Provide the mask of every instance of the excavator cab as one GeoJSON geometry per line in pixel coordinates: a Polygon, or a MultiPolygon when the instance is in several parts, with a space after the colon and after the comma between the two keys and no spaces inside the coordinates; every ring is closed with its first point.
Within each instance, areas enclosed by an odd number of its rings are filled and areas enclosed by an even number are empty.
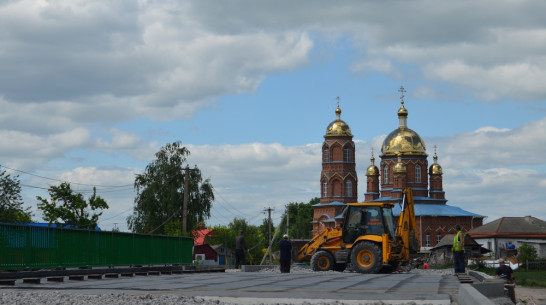
{"type": "Polygon", "coordinates": [[[347,208],[345,218],[346,220],[343,225],[343,243],[350,244],[354,243],[357,238],[364,235],[377,235],[388,234],[391,239],[393,239],[395,233],[394,218],[392,213],[392,209],[378,206],[366,206],[354,205],[347,208]]]}

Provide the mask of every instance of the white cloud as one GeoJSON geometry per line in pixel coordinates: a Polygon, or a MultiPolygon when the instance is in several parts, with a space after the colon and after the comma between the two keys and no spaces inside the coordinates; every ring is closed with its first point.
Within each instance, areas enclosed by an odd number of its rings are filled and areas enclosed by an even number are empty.
{"type": "MultiPolygon", "coordinates": [[[[138,6],[131,2],[114,4],[92,3],[78,1],[49,3],[33,1],[22,1],[3,4],[0,8],[0,27],[11,30],[0,32],[4,47],[0,54],[0,94],[9,106],[25,104],[22,108],[37,108],[52,114],[51,118],[62,117],[75,125],[79,117],[88,122],[116,122],[143,116],[159,120],[169,120],[175,118],[190,118],[196,110],[209,106],[220,95],[253,92],[269,73],[292,70],[306,63],[313,43],[305,32],[292,30],[276,33],[261,31],[231,34],[210,32],[195,16],[187,12],[187,4],[172,2],[140,2],[138,6]]],[[[6,117],[1,125],[9,123],[6,117]]]]}
{"type": "Polygon", "coordinates": [[[546,90],[540,81],[546,77],[546,59],[544,47],[546,38],[546,23],[536,2],[521,1],[517,2],[503,1],[440,3],[429,1],[358,3],[302,2],[297,5],[287,2],[282,4],[236,2],[226,6],[202,2],[137,2],[121,1],[107,4],[98,2],[68,1],[47,2],[26,0],[6,3],[0,7],[0,27],[10,30],[0,32],[3,47],[0,51],[0,94],[11,109],[16,105],[26,110],[25,114],[0,119],[0,126],[8,126],[15,118],[28,117],[34,112],[53,114],[50,121],[41,125],[54,131],[54,122],[64,125],[76,124],[80,119],[90,122],[116,122],[144,116],[159,120],[191,117],[196,110],[214,105],[216,98],[223,95],[254,92],[268,74],[297,69],[307,64],[316,39],[333,39],[332,47],[342,38],[349,36],[364,57],[355,58],[354,71],[376,71],[398,79],[408,76],[400,64],[414,65],[430,80],[447,83],[485,100],[512,98],[537,101],[546,98],[546,90]]]}
{"type": "Polygon", "coordinates": [[[510,130],[505,128],[499,129],[492,127],[482,127],[473,132],[454,135],[440,139],[434,139],[434,144],[439,146],[440,157],[443,163],[449,167],[470,168],[484,169],[484,168],[524,166],[528,167],[544,165],[544,159],[540,153],[531,153],[541,151],[546,145],[546,117],[536,121],[530,122],[523,126],[510,130]]]}

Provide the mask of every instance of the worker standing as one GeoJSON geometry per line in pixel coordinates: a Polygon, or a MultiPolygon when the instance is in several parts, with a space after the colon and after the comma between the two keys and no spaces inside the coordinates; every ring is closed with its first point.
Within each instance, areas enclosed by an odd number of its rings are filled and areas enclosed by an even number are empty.
{"type": "Polygon", "coordinates": [[[243,230],[240,230],[238,235],[235,240],[236,252],[236,261],[235,268],[240,268],[240,266],[245,264],[245,250],[247,249],[245,241],[243,234],[243,230]]]}
{"type": "Polygon", "coordinates": [[[282,239],[279,243],[280,253],[280,269],[281,273],[290,273],[291,257],[292,247],[291,243],[288,239],[288,235],[286,234],[285,233],[282,239]]]}
{"type": "Polygon", "coordinates": [[[457,275],[457,273],[465,273],[465,255],[464,250],[465,240],[465,236],[460,225],[456,225],[457,234],[455,235],[452,248],[454,264],[454,271],[457,275]]]}

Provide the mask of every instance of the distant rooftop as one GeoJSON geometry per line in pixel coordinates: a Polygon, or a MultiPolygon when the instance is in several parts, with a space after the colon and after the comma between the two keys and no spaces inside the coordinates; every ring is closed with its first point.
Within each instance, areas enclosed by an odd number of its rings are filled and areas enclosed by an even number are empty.
{"type": "Polygon", "coordinates": [[[468,234],[474,237],[497,236],[512,235],[535,237],[546,238],[546,222],[540,219],[530,216],[526,216],[524,217],[504,217],[500,218],[468,232],[468,234]]]}

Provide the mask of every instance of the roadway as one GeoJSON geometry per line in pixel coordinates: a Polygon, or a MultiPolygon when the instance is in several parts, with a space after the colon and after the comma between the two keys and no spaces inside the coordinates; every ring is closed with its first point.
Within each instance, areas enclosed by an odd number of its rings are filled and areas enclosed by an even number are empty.
{"type": "Polygon", "coordinates": [[[42,289],[59,291],[70,294],[104,294],[119,293],[135,295],[154,294],[166,294],[207,297],[240,304],[251,304],[255,303],[272,304],[279,303],[300,304],[304,301],[311,303],[323,303],[334,300],[342,301],[348,304],[362,302],[368,303],[379,302],[394,304],[402,304],[412,301],[416,304],[454,304],[460,285],[457,277],[451,275],[411,273],[391,274],[361,274],[352,272],[313,272],[297,271],[287,274],[275,272],[227,272],[148,275],[139,275],[110,278],[103,276],[99,279],[92,279],[87,276],[82,280],[69,280],[67,276],[60,282],[42,279],[39,284],[22,283],[23,279],[18,279],[14,287],[2,287],[10,289],[42,289]]]}

